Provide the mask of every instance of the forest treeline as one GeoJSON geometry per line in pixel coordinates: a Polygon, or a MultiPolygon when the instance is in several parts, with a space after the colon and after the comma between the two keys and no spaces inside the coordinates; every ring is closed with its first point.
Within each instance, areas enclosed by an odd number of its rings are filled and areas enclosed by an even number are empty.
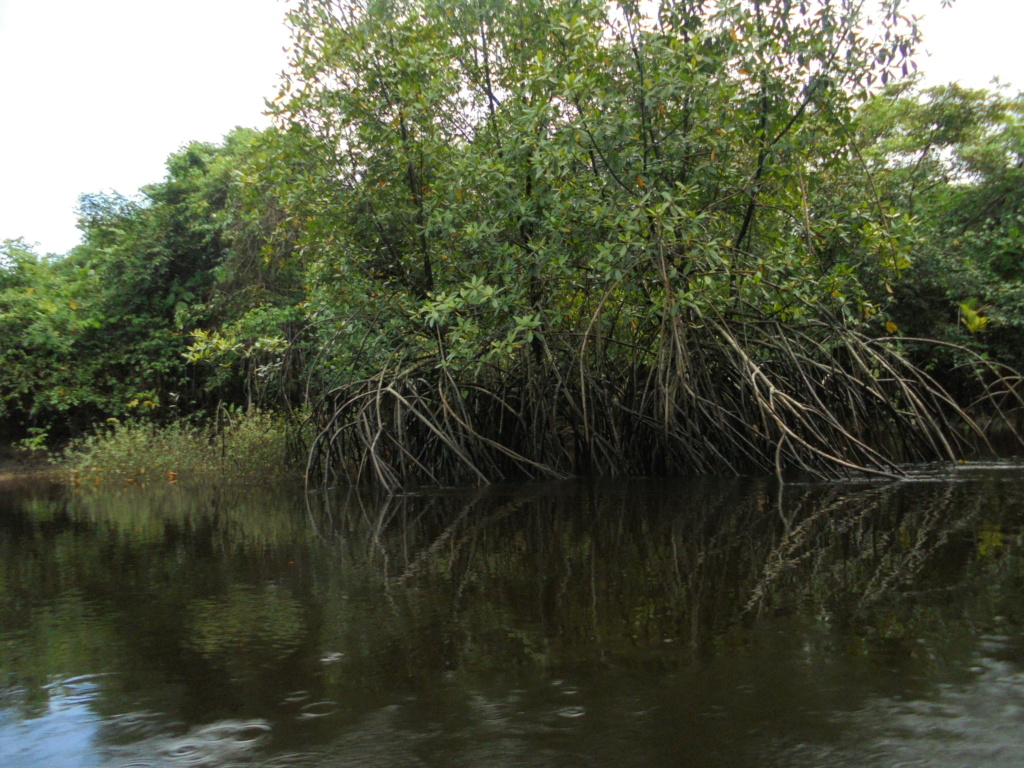
{"type": "Polygon", "coordinates": [[[849,0],[685,0],[654,5],[592,0],[301,0],[289,14],[292,60],[269,107],[273,128],[233,130],[220,145],[192,143],[169,156],[165,178],[134,195],[88,194],[80,199],[81,244],[64,255],[41,255],[18,239],[0,249],[0,420],[8,437],[36,445],[127,422],[200,418],[226,406],[281,411],[307,423],[310,468],[324,476],[359,476],[388,487],[586,473],[897,471],[902,460],[957,457],[980,437],[981,420],[1012,418],[1024,395],[1014,370],[1024,369],[1024,99],[1003,89],[919,88],[913,73],[917,29],[896,0],[866,6],[849,0]]]}

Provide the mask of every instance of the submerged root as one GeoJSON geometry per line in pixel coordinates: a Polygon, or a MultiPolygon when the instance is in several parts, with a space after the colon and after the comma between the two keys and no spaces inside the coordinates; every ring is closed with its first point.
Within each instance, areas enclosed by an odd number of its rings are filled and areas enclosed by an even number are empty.
{"type": "Polygon", "coordinates": [[[986,446],[986,429],[997,422],[1024,444],[1015,416],[1024,406],[1024,387],[1017,373],[962,350],[976,385],[977,399],[960,404],[939,382],[900,354],[900,339],[873,339],[839,326],[809,324],[799,328],[773,321],[705,318],[698,324],[665,323],[647,344],[548,337],[542,355],[523,354],[502,369],[481,367],[471,378],[433,360],[380,372],[377,376],[340,387],[321,400],[315,411],[319,431],[310,453],[310,474],[331,481],[369,482],[390,491],[417,485],[450,485],[577,474],[648,475],[773,473],[781,477],[793,469],[818,478],[864,473],[897,477],[907,461],[955,460],[986,446]]]}

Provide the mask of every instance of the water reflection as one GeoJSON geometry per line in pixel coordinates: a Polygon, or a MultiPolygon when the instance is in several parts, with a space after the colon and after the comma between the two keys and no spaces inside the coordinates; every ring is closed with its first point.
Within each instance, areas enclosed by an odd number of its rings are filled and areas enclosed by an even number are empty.
{"type": "Polygon", "coordinates": [[[18,689],[5,692],[3,705],[0,709],[0,755],[5,757],[4,765],[32,767],[66,766],[70,768],[99,765],[97,757],[92,754],[92,745],[96,741],[100,727],[100,719],[89,705],[97,690],[95,683],[85,677],[48,685],[45,706],[33,709],[27,717],[19,718],[9,704],[25,693],[18,689]]]}
{"type": "Polygon", "coordinates": [[[535,484],[371,500],[354,494],[306,495],[299,489],[170,488],[69,494],[30,485],[0,495],[0,764],[89,766],[240,765],[612,766],[1015,765],[1024,762],[1019,726],[1024,709],[1024,561],[1021,557],[1024,469],[1010,465],[920,469],[911,482],[776,486],[768,480],[535,484]]]}

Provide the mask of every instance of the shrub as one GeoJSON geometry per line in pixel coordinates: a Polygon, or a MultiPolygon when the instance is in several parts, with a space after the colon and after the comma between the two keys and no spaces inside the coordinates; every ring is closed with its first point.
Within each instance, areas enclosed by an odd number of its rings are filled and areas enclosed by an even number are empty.
{"type": "Polygon", "coordinates": [[[74,442],[65,450],[64,458],[73,483],[136,483],[220,480],[230,482],[267,480],[300,473],[302,468],[299,427],[284,414],[260,411],[236,412],[222,410],[215,421],[201,423],[178,421],[163,425],[149,422],[121,422],[110,420],[108,427],[74,442]]]}

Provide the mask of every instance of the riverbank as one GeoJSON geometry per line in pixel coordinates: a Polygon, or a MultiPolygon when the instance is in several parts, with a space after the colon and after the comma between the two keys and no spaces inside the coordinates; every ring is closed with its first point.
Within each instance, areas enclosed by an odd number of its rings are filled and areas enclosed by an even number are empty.
{"type": "Polygon", "coordinates": [[[52,455],[44,451],[28,451],[16,448],[8,443],[0,443],[0,483],[9,483],[25,478],[38,478],[56,473],[60,469],[52,460],[52,455]]]}

